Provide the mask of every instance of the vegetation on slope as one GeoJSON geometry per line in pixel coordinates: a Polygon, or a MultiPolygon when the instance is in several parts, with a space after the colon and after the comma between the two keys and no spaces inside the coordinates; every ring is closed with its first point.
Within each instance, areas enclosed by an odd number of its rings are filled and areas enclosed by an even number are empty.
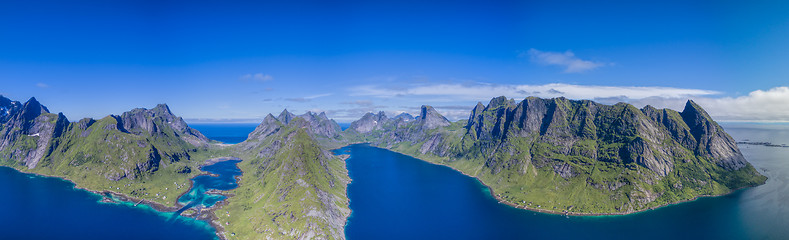
{"type": "Polygon", "coordinates": [[[238,188],[229,192],[235,196],[229,199],[229,203],[218,210],[219,221],[225,228],[225,236],[231,239],[259,239],[264,237],[268,239],[344,239],[344,230],[345,221],[350,212],[346,195],[346,187],[349,181],[344,161],[325,150],[306,129],[310,124],[301,117],[295,117],[286,125],[278,121],[269,123],[275,125],[276,131],[259,139],[251,138],[237,146],[244,161],[238,165],[244,171],[238,188]]]}
{"type": "Polygon", "coordinates": [[[562,98],[550,99],[528,98],[520,103],[502,97],[493,99],[487,106],[478,104],[467,121],[460,121],[444,127],[424,129],[419,121],[397,124],[387,120],[365,133],[349,130],[347,139],[365,141],[432,162],[450,166],[468,175],[476,177],[491,188],[499,198],[517,206],[549,212],[580,214],[623,214],[693,199],[700,196],[725,194],[739,188],[761,184],[766,180],[742,156],[731,138],[699,107],[691,101],[682,113],[666,109],[660,110],[649,107],[640,110],[628,104],[603,105],[588,101],[573,101],[562,98]]]}

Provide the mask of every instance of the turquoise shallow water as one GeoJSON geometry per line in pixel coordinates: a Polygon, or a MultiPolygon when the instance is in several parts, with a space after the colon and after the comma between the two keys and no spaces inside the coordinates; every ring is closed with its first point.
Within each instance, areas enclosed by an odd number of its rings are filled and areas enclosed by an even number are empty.
{"type": "MultiPolygon", "coordinates": [[[[477,180],[463,175],[447,167],[435,165],[394,152],[362,145],[353,145],[334,152],[352,155],[347,161],[350,176],[353,180],[348,188],[352,214],[346,227],[346,236],[351,239],[583,239],[789,239],[789,212],[787,206],[789,199],[788,179],[789,175],[789,148],[775,148],[759,146],[740,146],[748,160],[770,178],[766,184],[755,188],[745,189],[726,196],[702,199],[626,216],[572,217],[544,214],[514,208],[498,203],[477,180]]],[[[785,125],[723,125],[736,140],[769,141],[776,143],[789,143],[789,128],[785,125]]]]}
{"type": "MultiPolygon", "coordinates": [[[[789,239],[789,149],[747,145],[740,146],[747,159],[769,178],[765,185],[740,191],[723,197],[708,198],[627,216],[571,217],[543,214],[513,208],[497,203],[480,183],[449,168],[435,165],[389,151],[361,145],[354,145],[335,151],[351,153],[352,157],[347,162],[352,182],[349,186],[352,214],[346,229],[347,239],[634,239],[696,238],[701,239],[789,239]]],[[[133,203],[110,204],[100,202],[101,196],[73,188],[73,184],[59,179],[35,176],[0,167],[0,239],[214,239],[212,227],[205,222],[156,211],[144,205],[133,207],[133,203]]],[[[736,140],[764,141],[789,144],[789,125],[773,124],[722,124],[736,140]]],[[[235,187],[233,181],[207,177],[203,180],[196,179],[205,190],[215,185],[218,189],[235,187]]],[[[223,134],[221,126],[213,126],[217,136],[244,137],[249,133],[235,129],[223,134]]],[[[222,165],[214,170],[222,176],[233,176],[236,167],[222,165]]],[[[207,195],[201,201],[188,201],[209,206],[219,200],[207,195]]],[[[210,139],[216,135],[206,134],[210,139]]]]}
{"type": "Polygon", "coordinates": [[[231,160],[216,163],[208,166],[201,167],[201,170],[217,175],[215,176],[207,175],[203,175],[193,178],[193,185],[189,192],[185,194],[178,199],[178,202],[186,206],[183,210],[189,207],[193,207],[197,206],[205,208],[211,207],[218,202],[227,198],[225,196],[217,194],[208,194],[207,191],[212,189],[219,190],[230,190],[238,187],[235,177],[242,174],[241,170],[236,165],[241,160],[231,160]]]}
{"type": "Polygon", "coordinates": [[[214,229],[208,223],[167,213],[159,212],[145,205],[133,207],[134,203],[103,203],[101,196],[87,191],[74,188],[74,184],[60,179],[21,173],[11,168],[0,167],[0,218],[0,239],[214,239],[214,229]]]}
{"type": "Polygon", "coordinates": [[[257,127],[258,123],[194,123],[189,126],[198,130],[207,137],[214,140],[229,144],[236,144],[245,141],[249,133],[250,133],[257,127]]]}

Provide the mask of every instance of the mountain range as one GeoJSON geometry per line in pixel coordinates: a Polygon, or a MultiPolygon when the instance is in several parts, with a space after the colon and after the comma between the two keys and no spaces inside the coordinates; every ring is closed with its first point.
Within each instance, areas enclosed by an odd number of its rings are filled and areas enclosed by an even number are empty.
{"type": "Polygon", "coordinates": [[[88,118],[72,122],[62,114],[53,114],[33,97],[23,104],[0,96],[0,164],[22,171],[65,178],[86,189],[99,192],[108,192],[146,201],[161,208],[174,207],[177,196],[188,190],[184,187],[208,160],[223,157],[237,157],[244,160],[237,165],[243,171],[238,188],[227,192],[231,197],[217,208],[228,213],[210,216],[221,238],[232,232],[237,237],[252,239],[267,237],[304,239],[321,238],[344,239],[343,227],[350,212],[346,190],[349,179],[343,156],[333,155],[330,150],[349,144],[365,143],[416,157],[433,163],[445,165],[478,179],[490,188],[494,197],[511,206],[544,212],[579,215],[626,214],[711,195],[722,195],[741,188],[763,184],[766,179],[745,159],[732,138],[696,103],[689,100],[682,112],[648,106],[640,109],[625,103],[606,105],[584,100],[527,98],[519,102],[502,96],[475,105],[467,120],[451,122],[429,106],[421,106],[419,116],[402,114],[389,118],[384,112],[368,113],[344,130],[324,113],[293,114],[285,110],[277,116],[268,114],[243,143],[229,145],[209,140],[162,104],[150,109],[141,108],[95,120],[88,118]]]}

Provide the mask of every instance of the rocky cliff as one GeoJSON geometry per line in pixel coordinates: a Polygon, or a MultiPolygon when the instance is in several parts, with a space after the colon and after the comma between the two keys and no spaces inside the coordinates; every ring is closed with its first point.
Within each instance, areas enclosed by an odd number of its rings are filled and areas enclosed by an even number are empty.
{"type": "Polygon", "coordinates": [[[206,147],[208,140],[200,132],[187,126],[183,119],[172,114],[166,105],[161,104],[152,109],[135,109],[120,115],[111,115],[98,120],[90,119],[83,119],[77,122],[69,122],[67,118],[61,114],[52,114],[34,98],[22,104],[0,97],[0,104],[4,110],[0,135],[0,151],[2,159],[12,166],[24,165],[28,169],[55,174],[99,175],[109,180],[116,181],[126,178],[134,178],[153,173],[161,167],[190,158],[190,153],[201,147],[206,147]]]}
{"type": "Polygon", "coordinates": [[[467,121],[450,123],[431,108],[423,105],[422,112],[416,121],[398,125],[386,120],[371,126],[371,119],[382,119],[369,114],[353,124],[347,134],[393,150],[454,167],[468,174],[479,178],[508,202],[525,207],[558,212],[566,211],[579,214],[606,213],[626,213],[694,198],[701,195],[718,195],[746,186],[761,184],[765,180],[744,158],[731,137],[696,103],[689,101],[682,112],[648,106],[640,110],[628,104],[605,105],[585,100],[577,101],[563,98],[545,99],[531,97],[519,102],[499,96],[485,105],[479,103],[473,108],[467,121]]]}
{"type": "Polygon", "coordinates": [[[0,159],[7,161],[12,161],[30,168],[34,168],[38,165],[39,161],[51,152],[51,142],[56,138],[60,137],[69,123],[65,116],[61,114],[51,114],[48,109],[42,105],[34,98],[32,98],[23,104],[0,96],[0,135],[0,159]]]}
{"type": "Polygon", "coordinates": [[[350,181],[343,160],[329,152],[327,147],[321,145],[322,140],[339,138],[339,126],[322,113],[318,114],[309,112],[297,116],[285,111],[277,118],[269,114],[251,134],[246,141],[234,146],[235,151],[246,160],[238,165],[244,171],[239,188],[230,192],[237,195],[229,200],[229,204],[222,209],[230,212],[228,216],[220,215],[221,222],[242,223],[229,225],[226,229],[226,233],[235,233],[235,238],[246,239],[344,239],[344,230],[345,222],[350,213],[345,189],[350,181]]]}

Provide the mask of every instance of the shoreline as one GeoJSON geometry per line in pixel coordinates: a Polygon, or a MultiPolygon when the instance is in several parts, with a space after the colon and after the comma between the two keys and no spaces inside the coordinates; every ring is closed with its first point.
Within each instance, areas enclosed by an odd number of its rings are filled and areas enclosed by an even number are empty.
{"type": "MultiPolygon", "coordinates": [[[[343,162],[344,166],[347,171],[348,182],[347,182],[345,191],[346,197],[348,203],[348,207],[349,211],[348,215],[345,219],[345,221],[343,225],[343,235],[345,235],[344,230],[345,232],[345,229],[349,223],[350,218],[354,211],[350,208],[351,200],[349,196],[349,189],[348,191],[349,186],[353,181],[353,180],[350,176],[350,172],[348,169],[347,164],[347,160],[351,158],[351,155],[348,153],[341,153],[339,154],[332,154],[335,156],[340,157],[343,162]]],[[[341,147],[329,150],[331,152],[350,146],[350,144],[341,147]]]]}
{"type": "Polygon", "coordinates": [[[369,143],[354,143],[348,145],[359,144],[365,144],[369,146],[390,151],[417,159],[430,164],[446,167],[464,175],[475,179],[479,183],[487,188],[489,193],[499,204],[503,204],[513,208],[553,215],[588,217],[597,216],[623,216],[640,213],[674,205],[695,201],[701,198],[709,198],[725,196],[748,188],[759,186],[760,185],[753,185],[745,186],[735,189],[733,189],[726,193],[715,195],[698,195],[691,199],[682,200],[677,202],[662,204],[658,206],[633,211],[608,213],[584,213],[564,211],[559,211],[540,209],[519,205],[508,201],[496,195],[494,189],[479,178],[465,173],[451,166],[433,162],[414,156],[389,149],[375,146],[369,143]]]}
{"type": "MultiPolygon", "coordinates": [[[[211,194],[217,194],[222,195],[227,198],[213,205],[210,209],[211,216],[209,221],[206,221],[215,228],[215,234],[219,239],[224,240],[228,239],[225,235],[226,232],[224,226],[222,226],[218,216],[216,215],[215,211],[230,203],[231,197],[236,196],[226,192],[231,190],[224,191],[215,189],[207,191],[217,191],[211,194]]],[[[240,162],[233,163],[237,169],[238,168],[241,173],[240,175],[234,176],[237,185],[236,189],[241,186],[241,180],[244,172],[238,165],[243,159],[235,157],[219,157],[206,160],[199,168],[221,162],[228,161],[232,161],[236,160],[240,162]]],[[[194,183],[194,178],[206,175],[214,176],[217,174],[210,173],[206,173],[194,177],[190,179],[190,190],[194,183]]]]}
{"type": "MultiPolygon", "coordinates": [[[[167,213],[174,213],[185,206],[177,202],[181,197],[189,192],[194,186],[194,178],[201,176],[214,176],[217,174],[207,173],[199,174],[193,177],[189,178],[190,186],[176,198],[172,206],[149,200],[133,197],[110,190],[93,190],[80,186],[72,180],[65,177],[33,172],[29,172],[9,166],[0,166],[9,168],[24,174],[29,174],[41,177],[52,178],[57,179],[71,183],[74,189],[83,190],[97,195],[102,198],[101,202],[121,204],[113,199],[109,199],[106,195],[110,195],[114,198],[116,198],[122,202],[134,203],[135,207],[140,204],[146,205],[158,212],[167,213]]],[[[214,228],[215,236],[222,240],[228,240],[224,235],[224,228],[220,223],[216,222],[218,219],[214,211],[229,203],[227,202],[233,195],[220,190],[213,190],[210,194],[224,195],[226,199],[218,202],[211,207],[207,208],[199,208],[196,212],[191,214],[179,215],[185,217],[205,222],[214,228]]],[[[242,159],[234,157],[220,157],[207,160],[197,168],[200,168],[220,162],[236,160],[243,161],[242,159]]],[[[240,186],[241,175],[233,177],[240,186]]],[[[235,164],[238,169],[238,163],[235,164]]]]}

